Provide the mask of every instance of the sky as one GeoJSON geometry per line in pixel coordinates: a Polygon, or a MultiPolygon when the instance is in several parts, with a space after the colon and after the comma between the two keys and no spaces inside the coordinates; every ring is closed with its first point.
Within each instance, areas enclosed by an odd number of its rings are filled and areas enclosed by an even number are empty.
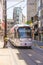
{"type": "Polygon", "coordinates": [[[19,1],[18,2],[13,0],[14,1],[7,1],[7,17],[8,19],[12,19],[13,17],[13,8],[16,7],[21,7],[23,10],[22,11],[25,17],[27,15],[26,12],[26,0],[23,1],[25,2],[22,2],[18,4],[17,4],[19,1]],[[15,4],[16,4],[16,5],[15,6],[15,4]],[[11,7],[12,6],[14,7],[11,7]]]}
{"type": "MultiPolygon", "coordinates": [[[[26,0],[23,1],[23,2],[19,3],[20,2],[20,0],[9,0],[7,1],[7,17],[8,19],[12,19],[13,18],[13,9],[14,7],[21,7],[22,8],[22,12],[24,14],[25,17],[27,14],[26,14],[26,0]],[[17,5],[18,2],[19,4],[17,5]],[[11,6],[13,6],[12,8],[11,6]],[[16,4],[16,5],[15,5],[16,4]],[[9,7],[10,7],[10,8],[9,7]]],[[[1,5],[0,5],[0,19],[1,19],[1,5]]]]}

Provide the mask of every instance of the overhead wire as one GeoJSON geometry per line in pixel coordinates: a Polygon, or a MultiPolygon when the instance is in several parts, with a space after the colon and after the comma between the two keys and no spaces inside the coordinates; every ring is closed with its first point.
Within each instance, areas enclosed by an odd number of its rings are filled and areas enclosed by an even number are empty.
{"type": "MultiPolygon", "coordinates": [[[[20,1],[20,2],[13,5],[7,8],[7,10],[12,9],[10,8],[14,7],[19,4],[23,2],[24,1],[20,1]]],[[[26,4],[25,4],[22,9],[23,10],[26,6],[26,4]]]]}
{"type": "Polygon", "coordinates": [[[21,1],[13,5],[8,8],[7,9],[7,10],[21,3],[22,2],[24,1],[21,1]]]}

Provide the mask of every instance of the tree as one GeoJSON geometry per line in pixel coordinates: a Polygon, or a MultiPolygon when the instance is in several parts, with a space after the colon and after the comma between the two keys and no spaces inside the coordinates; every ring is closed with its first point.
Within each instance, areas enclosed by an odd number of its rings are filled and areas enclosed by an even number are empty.
{"type": "Polygon", "coordinates": [[[25,23],[27,24],[31,24],[32,22],[32,20],[30,20],[25,23]]]}

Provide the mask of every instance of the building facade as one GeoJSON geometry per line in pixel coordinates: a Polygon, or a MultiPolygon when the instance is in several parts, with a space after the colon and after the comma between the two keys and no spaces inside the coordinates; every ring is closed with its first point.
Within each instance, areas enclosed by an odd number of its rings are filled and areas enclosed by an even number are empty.
{"type": "Polygon", "coordinates": [[[37,14],[37,0],[27,0],[27,21],[32,19],[30,18],[34,16],[37,14]]]}
{"type": "Polygon", "coordinates": [[[43,0],[37,0],[37,16],[36,14],[33,18],[33,22],[34,34],[34,39],[37,40],[43,41],[43,0]]]}
{"type": "Polygon", "coordinates": [[[14,26],[14,22],[13,19],[7,19],[7,31],[8,33],[10,29],[14,26]]]}
{"type": "Polygon", "coordinates": [[[25,20],[26,22],[25,17],[22,13],[22,23],[25,24],[25,20]]]}
{"type": "MultiPolygon", "coordinates": [[[[9,33],[11,28],[14,26],[14,23],[13,19],[7,19],[7,35],[9,38],[9,33]]],[[[3,25],[0,19],[0,37],[2,37],[3,39],[4,33],[4,28],[2,27],[3,25]]]]}
{"type": "Polygon", "coordinates": [[[43,41],[43,0],[38,0],[39,5],[38,6],[38,11],[39,23],[39,30],[40,40],[43,41]]]}
{"type": "Polygon", "coordinates": [[[38,6],[38,15],[41,26],[43,26],[43,0],[38,0],[39,5],[38,6]]]}
{"type": "Polygon", "coordinates": [[[22,11],[21,7],[15,7],[13,11],[13,16],[14,24],[18,24],[22,23],[22,11]]]}

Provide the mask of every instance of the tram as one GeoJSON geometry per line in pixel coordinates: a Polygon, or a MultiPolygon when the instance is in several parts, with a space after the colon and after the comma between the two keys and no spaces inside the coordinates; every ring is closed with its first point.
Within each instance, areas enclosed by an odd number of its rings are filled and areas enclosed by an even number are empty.
{"type": "Polygon", "coordinates": [[[13,39],[14,37],[13,41],[14,39],[14,43],[11,43],[15,46],[19,46],[24,47],[25,46],[26,47],[30,47],[31,49],[32,44],[32,40],[31,27],[29,25],[25,24],[17,24],[13,26],[15,27],[11,28],[15,31],[11,31],[14,33],[13,37],[14,35],[13,39]]]}

